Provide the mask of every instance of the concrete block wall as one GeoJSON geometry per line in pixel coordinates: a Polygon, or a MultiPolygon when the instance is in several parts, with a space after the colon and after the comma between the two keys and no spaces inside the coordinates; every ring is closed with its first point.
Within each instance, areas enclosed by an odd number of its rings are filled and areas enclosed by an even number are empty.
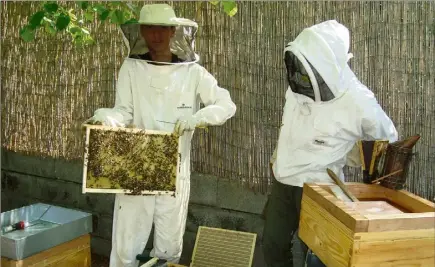
{"type": "MultiPolygon", "coordinates": [[[[110,194],[82,194],[82,163],[78,161],[66,161],[61,159],[45,158],[27,156],[2,149],[1,166],[2,171],[1,184],[1,212],[40,202],[86,211],[93,214],[92,252],[98,254],[108,256],[111,248],[111,238],[114,195],[110,194]]],[[[198,227],[201,225],[257,233],[257,244],[254,257],[254,267],[265,267],[261,247],[263,224],[261,216],[267,197],[261,194],[256,194],[225,179],[220,179],[213,176],[192,173],[191,178],[191,195],[184,241],[184,247],[181,262],[188,263],[191,257],[198,227]]],[[[152,246],[152,240],[149,240],[148,247],[152,246]]]]}

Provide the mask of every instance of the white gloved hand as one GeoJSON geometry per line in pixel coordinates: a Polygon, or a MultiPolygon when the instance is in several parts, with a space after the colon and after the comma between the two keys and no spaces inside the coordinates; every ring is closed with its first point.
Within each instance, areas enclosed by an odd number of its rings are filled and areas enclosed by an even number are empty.
{"type": "Polygon", "coordinates": [[[361,158],[360,154],[360,150],[358,144],[356,143],[353,147],[351,151],[346,155],[346,165],[350,167],[354,167],[357,168],[362,166],[361,158]]]}
{"type": "Polygon", "coordinates": [[[202,122],[193,116],[185,118],[180,118],[176,123],[175,127],[174,128],[174,133],[178,134],[179,136],[183,135],[185,131],[192,131],[197,127],[201,128],[206,126],[206,124],[202,122]]]}
{"type": "Polygon", "coordinates": [[[106,108],[102,108],[95,111],[94,116],[87,120],[84,124],[101,124],[106,126],[115,127],[125,127],[125,123],[122,123],[123,118],[121,114],[117,112],[112,109],[106,108]]]}

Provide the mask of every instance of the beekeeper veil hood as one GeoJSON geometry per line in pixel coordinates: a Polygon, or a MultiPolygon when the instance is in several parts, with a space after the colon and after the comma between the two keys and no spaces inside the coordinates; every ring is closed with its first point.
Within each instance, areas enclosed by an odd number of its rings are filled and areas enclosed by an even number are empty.
{"type": "Polygon", "coordinates": [[[294,93],[305,96],[316,102],[323,102],[332,100],[339,97],[347,90],[346,81],[346,73],[351,71],[347,63],[352,56],[348,54],[349,46],[349,33],[346,27],[334,20],[329,20],[305,29],[299,34],[295,40],[287,45],[284,51],[284,59],[287,70],[287,76],[290,88],[294,93]]]}
{"type": "Polygon", "coordinates": [[[140,58],[140,55],[146,54],[149,50],[145,41],[141,34],[140,26],[143,25],[166,26],[171,26],[175,27],[175,33],[170,42],[170,51],[184,62],[197,62],[199,59],[198,55],[194,52],[194,42],[198,26],[196,22],[182,18],[177,18],[172,7],[166,4],[147,4],[142,7],[139,20],[137,23],[121,24],[121,30],[125,41],[129,51],[129,57],[136,58],[140,58]]]}

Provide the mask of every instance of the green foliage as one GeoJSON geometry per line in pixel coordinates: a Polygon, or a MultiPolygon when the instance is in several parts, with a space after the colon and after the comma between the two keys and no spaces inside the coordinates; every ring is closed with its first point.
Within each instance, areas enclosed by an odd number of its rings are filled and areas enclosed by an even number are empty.
{"type": "Polygon", "coordinates": [[[211,4],[217,6],[222,7],[224,11],[228,16],[233,17],[237,12],[238,11],[237,4],[235,1],[236,0],[231,0],[229,1],[210,1],[211,4]]]}
{"type": "MultiPolygon", "coordinates": [[[[46,2],[41,2],[41,9],[29,17],[27,24],[20,31],[20,36],[23,41],[28,42],[35,40],[37,31],[43,29],[47,34],[52,35],[62,32],[66,32],[72,37],[73,43],[79,46],[93,44],[94,40],[86,26],[87,23],[95,22],[96,17],[101,23],[109,23],[117,25],[132,23],[137,23],[139,16],[141,7],[133,3],[125,1],[108,1],[103,4],[90,1],[76,1],[77,7],[68,10],[63,4],[55,1],[50,1],[46,2]]],[[[225,13],[232,17],[237,13],[237,3],[233,0],[231,1],[210,1],[211,4],[222,8],[225,13]]]]}

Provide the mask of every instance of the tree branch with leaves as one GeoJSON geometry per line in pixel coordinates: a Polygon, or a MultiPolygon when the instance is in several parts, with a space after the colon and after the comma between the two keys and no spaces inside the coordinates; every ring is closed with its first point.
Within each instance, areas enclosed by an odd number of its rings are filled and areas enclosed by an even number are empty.
{"type": "MultiPolygon", "coordinates": [[[[53,1],[41,2],[41,10],[29,16],[27,24],[20,31],[20,38],[26,42],[30,42],[34,40],[38,31],[43,30],[48,34],[53,36],[59,33],[65,32],[69,34],[72,38],[73,43],[80,46],[94,44],[95,42],[89,30],[86,26],[94,22],[96,18],[103,23],[109,23],[118,25],[138,22],[141,7],[133,3],[125,1],[111,1],[103,3],[97,3],[90,1],[77,1],[77,6],[74,8],[67,8],[65,4],[53,1]]],[[[237,12],[237,3],[234,0],[230,1],[207,1],[212,5],[223,10],[230,17],[234,16],[237,12]]]]}

